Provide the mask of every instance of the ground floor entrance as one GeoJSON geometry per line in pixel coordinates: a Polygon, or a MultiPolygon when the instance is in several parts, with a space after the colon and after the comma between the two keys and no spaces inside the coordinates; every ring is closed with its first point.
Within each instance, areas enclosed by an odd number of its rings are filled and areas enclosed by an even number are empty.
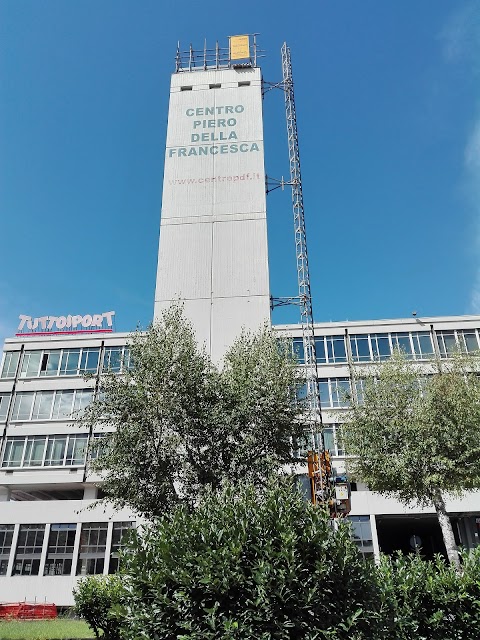
{"type": "MultiPolygon", "coordinates": [[[[406,516],[376,515],[376,524],[379,548],[382,553],[393,554],[396,550],[406,554],[419,551],[424,558],[432,558],[436,553],[446,556],[446,552],[437,518],[434,514],[413,514],[406,516]]],[[[471,548],[478,545],[480,541],[480,516],[460,514],[452,514],[451,519],[456,543],[466,548],[471,548]]]]}

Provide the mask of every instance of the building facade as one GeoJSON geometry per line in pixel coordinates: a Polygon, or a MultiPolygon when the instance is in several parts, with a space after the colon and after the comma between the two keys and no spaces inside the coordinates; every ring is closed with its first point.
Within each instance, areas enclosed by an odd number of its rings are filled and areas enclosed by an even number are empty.
{"type": "MultiPolygon", "coordinates": [[[[83,433],[75,423],[75,416],[92,398],[102,371],[108,369],[121,373],[122,366],[128,366],[128,334],[20,337],[6,339],[0,371],[0,426],[2,433],[0,466],[0,601],[47,601],[66,606],[73,604],[72,590],[79,578],[85,575],[111,573],[117,569],[117,553],[123,533],[135,524],[135,516],[127,510],[119,512],[103,505],[93,507],[99,494],[100,478],[89,472],[87,455],[88,443],[101,436],[106,427],[99,426],[93,433],[83,433]]],[[[352,383],[349,361],[359,367],[387,358],[397,346],[418,362],[447,358],[458,346],[472,352],[480,349],[480,316],[465,316],[317,324],[315,328],[319,382],[326,446],[331,452],[334,466],[339,474],[344,473],[346,456],[341,437],[342,415],[346,409],[345,393],[352,383]]],[[[357,544],[366,556],[395,550],[411,551],[412,535],[420,538],[424,553],[443,552],[443,543],[433,508],[406,508],[395,500],[379,496],[360,484],[353,486],[351,519],[357,544]]],[[[447,500],[447,507],[452,517],[457,541],[469,549],[477,544],[480,531],[480,493],[470,492],[462,499],[447,500]]],[[[303,348],[300,327],[296,325],[274,327],[279,334],[290,336],[301,365],[303,348]]]]}
{"type": "Polygon", "coordinates": [[[190,66],[173,74],[171,84],[163,189],[159,251],[154,316],[158,318],[162,310],[181,298],[187,316],[193,324],[200,342],[205,344],[214,361],[219,361],[243,327],[253,330],[270,319],[270,301],[268,269],[261,68],[243,65],[191,70],[190,66]]]}
{"type": "MultiPolygon", "coordinates": [[[[460,349],[471,353],[480,351],[480,316],[453,316],[448,317],[416,318],[354,322],[332,322],[315,325],[315,340],[320,396],[326,448],[330,451],[338,474],[345,473],[347,453],[342,442],[342,416],[348,408],[347,395],[357,391],[352,380],[352,364],[357,370],[388,358],[395,348],[402,350],[413,362],[426,363],[435,359],[444,360],[460,349]]],[[[364,553],[377,555],[380,551],[390,553],[398,549],[408,553],[421,541],[422,551],[427,556],[446,552],[434,508],[405,507],[396,500],[371,492],[365,485],[353,484],[350,518],[358,535],[357,543],[364,553]]],[[[469,548],[478,545],[480,532],[480,492],[470,492],[462,499],[447,499],[447,509],[451,516],[457,543],[469,548]]],[[[278,332],[293,338],[293,345],[301,364],[303,357],[302,333],[300,327],[284,325],[275,327],[278,332]]]]}
{"type": "Polygon", "coordinates": [[[101,437],[106,428],[100,424],[95,432],[85,433],[75,422],[76,416],[93,398],[101,372],[107,369],[120,373],[122,368],[128,361],[127,334],[108,334],[102,335],[43,335],[6,339],[0,374],[0,427],[2,434],[0,473],[0,601],[45,601],[67,606],[73,604],[72,590],[78,578],[85,575],[115,572],[118,560],[117,553],[123,533],[135,523],[135,517],[128,511],[117,512],[105,506],[90,509],[98,497],[98,477],[88,472],[87,451],[91,442],[101,437]]]}
{"type": "MultiPolygon", "coordinates": [[[[0,370],[0,601],[48,601],[65,607],[73,604],[72,591],[78,579],[86,575],[112,573],[118,566],[117,554],[124,532],[136,524],[134,515],[127,510],[117,511],[96,502],[102,481],[89,470],[89,444],[102,437],[104,425],[86,434],[76,423],[76,415],[91,401],[97,391],[99,377],[106,369],[121,373],[122,366],[128,366],[128,334],[113,333],[68,334],[64,317],[56,320],[58,331],[18,336],[6,340],[0,370]]],[[[270,319],[263,140],[261,71],[253,60],[234,65],[229,57],[220,59],[218,49],[212,64],[206,59],[196,68],[191,54],[186,67],[178,63],[171,85],[154,318],[174,301],[181,299],[200,341],[216,363],[243,327],[255,330],[270,319]]],[[[345,471],[346,453],[342,445],[341,426],[345,405],[344,392],[351,384],[350,362],[362,366],[387,357],[396,345],[417,361],[448,357],[457,344],[470,351],[479,349],[480,316],[316,324],[315,330],[319,383],[326,443],[338,473],[345,471]]],[[[409,551],[412,536],[420,537],[428,552],[442,551],[442,542],[433,509],[407,509],[395,501],[376,495],[360,484],[353,489],[351,518],[358,547],[366,556],[398,548],[409,551]]],[[[458,541],[470,548],[479,542],[480,496],[472,491],[462,500],[450,500],[446,506],[453,515],[458,541]]],[[[301,365],[303,356],[300,326],[276,326],[277,333],[291,337],[301,365]]]]}

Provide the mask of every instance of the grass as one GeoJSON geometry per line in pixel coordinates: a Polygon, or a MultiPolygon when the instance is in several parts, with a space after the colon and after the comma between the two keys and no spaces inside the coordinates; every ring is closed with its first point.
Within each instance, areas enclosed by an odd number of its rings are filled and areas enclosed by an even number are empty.
{"type": "Polygon", "coordinates": [[[53,620],[46,620],[26,621],[20,620],[4,621],[0,621],[0,640],[63,640],[72,638],[77,639],[89,639],[94,638],[94,633],[86,623],[82,620],[60,618],[53,620]]]}

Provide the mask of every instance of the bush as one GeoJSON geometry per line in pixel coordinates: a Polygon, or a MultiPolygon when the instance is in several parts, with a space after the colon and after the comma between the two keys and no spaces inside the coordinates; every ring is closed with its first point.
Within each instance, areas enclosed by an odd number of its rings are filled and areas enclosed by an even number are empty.
{"type": "Polygon", "coordinates": [[[121,594],[121,578],[115,575],[109,576],[89,576],[79,581],[77,587],[74,591],[75,607],[76,612],[85,620],[92,629],[97,639],[102,631],[104,640],[119,640],[119,624],[112,609],[119,603],[121,594]]]}
{"type": "Polygon", "coordinates": [[[216,494],[207,495],[193,513],[181,506],[130,541],[130,553],[125,556],[128,581],[125,585],[120,612],[123,637],[187,640],[205,640],[239,638],[243,640],[336,638],[343,639],[371,638],[377,621],[376,611],[380,594],[373,564],[363,559],[351,539],[348,526],[341,522],[337,532],[321,510],[304,501],[293,484],[277,478],[261,493],[250,487],[228,487],[216,494]]]}
{"type": "Polygon", "coordinates": [[[383,620],[385,625],[384,636],[403,640],[477,640],[480,636],[480,547],[473,551],[462,553],[462,571],[458,573],[453,565],[446,563],[443,557],[437,556],[434,561],[425,561],[418,555],[387,557],[383,557],[377,572],[386,614],[383,620]]]}

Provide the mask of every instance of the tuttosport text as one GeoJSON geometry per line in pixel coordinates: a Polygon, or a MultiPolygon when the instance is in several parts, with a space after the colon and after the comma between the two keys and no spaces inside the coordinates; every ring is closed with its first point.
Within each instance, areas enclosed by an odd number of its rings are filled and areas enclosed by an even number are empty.
{"type": "Polygon", "coordinates": [[[186,109],[185,115],[191,119],[192,131],[190,135],[190,142],[192,146],[176,147],[168,148],[168,157],[184,157],[261,151],[257,142],[238,142],[238,137],[236,129],[237,123],[237,116],[244,113],[245,109],[244,105],[223,105],[225,106],[190,108],[186,109]],[[214,144],[198,146],[193,146],[196,143],[221,143],[225,144],[214,144]],[[209,118],[205,116],[217,116],[219,115],[225,116],[220,118],[209,118]]]}
{"type": "Polygon", "coordinates": [[[105,319],[107,327],[112,327],[112,319],[115,314],[114,310],[100,314],[87,314],[83,316],[79,315],[53,316],[46,316],[35,318],[25,315],[19,315],[20,322],[17,331],[22,331],[26,328],[31,331],[39,329],[50,331],[56,329],[60,330],[65,329],[86,329],[92,327],[102,328],[105,319]]]}

